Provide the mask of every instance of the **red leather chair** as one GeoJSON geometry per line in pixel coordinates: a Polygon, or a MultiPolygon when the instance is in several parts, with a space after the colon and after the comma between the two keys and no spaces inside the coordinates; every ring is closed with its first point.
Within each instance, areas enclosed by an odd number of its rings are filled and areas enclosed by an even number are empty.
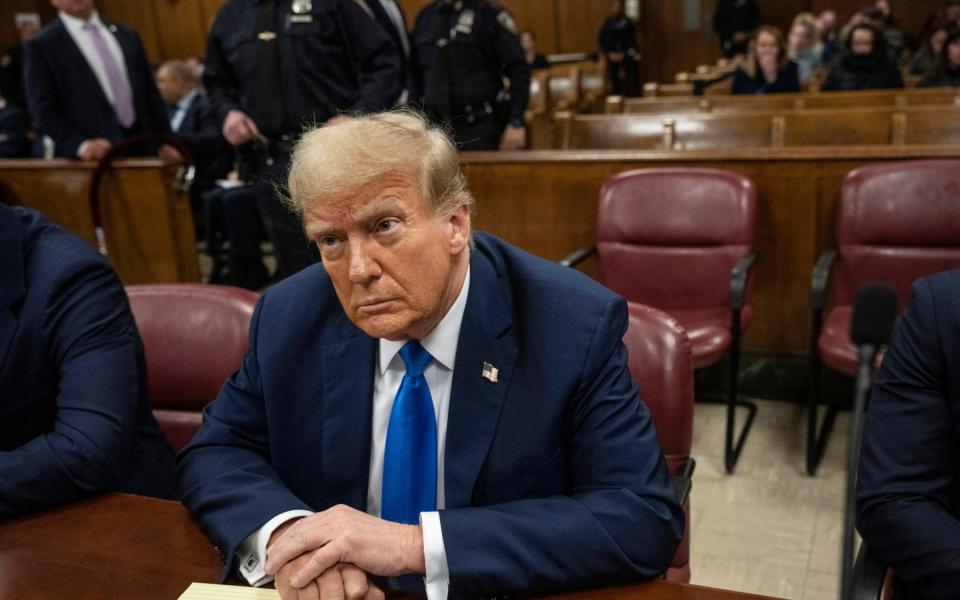
{"type": "Polygon", "coordinates": [[[574,252],[561,263],[571,266],[596,252],[601,282],[628,300],[662,309],[676,318],[687,332],[691,345],[695,369],[716,363],[729,353],[728,413],[725,440],[724,461],[727,472],[732,472],[754,419],[757,405],[738,399],[738,379],[741,335],[750,318],[748,275],[755,256],[751,251],[756,221],[756,189],[748,177],[717,169],[666,168],[629,171],[613,176],[602,187],[599,198],[596,248],[574,252]],[[734,437],[737,405],[748,410],[740,435],[734,437]]]}
{"type": "Polygon", "coordinates": [[[630,372],[640,391],[640,396],[650,411],[656,427],[662,450],[684,506],[687,526],[676,554],[666,573],[666,580],[685,582],[690,581],[689,490],[695,463],[691,456],[693,421],[694,383],[691,345],[686,333],[676,319],[659,310],[641,304],[629,304],[629,326],[623,340],[629,355],[628,361],[630,372]]]}
{"type": "Polygon", "coordinates": [[[830,401],[822,420],[818,418],[821,363],[852,377],[856,372],[858,353],[849,336],[854,299],[858,288],[866,282],[883,281],[897,290],[899,306],[907,306],[912,283],[919,277],[936,272],[960,267],[960,160],[934,160],[891,163],[861,168],[851,172],[843,184],[837,220],[836,238],[837,248],[821,255],[813,271],[811,290],[812,319],[807,434],[807,472],[813,476],[822,457],[839,405],[830,401]],[[829,285],[831,307],[824,320],[829,285]]]}
{"type": "Polygon", "coordinates": [[[151,284],[126,286],[126,292],[145,347],[149,389],[155,415],[173,450],[178,453],[192,438],[201,423],[201,412],[204,406],[215,398],[226,379],[240,367],[243,355],[247,348],[249,324],[258,295],[248,290],[224,286],[199,284],[151,284]]]}

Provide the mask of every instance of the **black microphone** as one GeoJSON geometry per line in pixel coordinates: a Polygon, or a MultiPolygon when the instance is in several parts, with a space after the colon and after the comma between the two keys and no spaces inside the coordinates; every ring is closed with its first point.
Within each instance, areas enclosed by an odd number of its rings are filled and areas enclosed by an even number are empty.
{"type": "Polygon", "coordinates": [[[850,333],[850,338],[858,347],[858,364],[853,407],[848,444],[848,464],[841,562],[842,571],[841,596],[843,600],[851,600],[853,593],[852,577],[855,513],[855,497],[856,479],[862,442],[863,416],[872,381],[873,369],[879,348],[888,341],[894,328],[898,312],[897,293],[885,283],[867,283],[859,289],[855,300],[850,333]]]}

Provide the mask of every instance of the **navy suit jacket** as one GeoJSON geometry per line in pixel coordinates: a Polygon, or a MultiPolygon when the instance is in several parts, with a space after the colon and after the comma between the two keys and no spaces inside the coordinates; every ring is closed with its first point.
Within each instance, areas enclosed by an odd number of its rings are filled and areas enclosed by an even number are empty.
{"type": "MultiPolygon", "coordinates": [[[[58,18],[25,43],[24,54],[24,74],[29,107],[36,120],[39,133],[50,136],[55,144],[55,156],[76,158],[78,148],[84,140],[101,137],[116,143],[124,138],[124,132],[113,108],[89,64],[60,19],[58,18]]],[[[139,37],[135,30],[120,24],[104,21],[114,34],[123,52],[132,90],[136,121],[132,128],[135,133],[169,133],[169,125],[164,104],[155,84],[152,72],[139,37]]]]}
{"type": "MultiPolygon", "coordinates": [[[[410,70],[410,56],[404,53],[404,48],[401,33],[382,5],[379,0],[371,0],[366,3],[373,13],[376,20],[389,36],[395,47],[400,58],[400,80],[403,86],[412,94],[412,78],[410,70]]],[[[407,48],[412,50],[412,43],[406,25],[406,16],[399,2],[389,0],[395,4],[404,20],[404,35],[407,42],[407,48]]]]}
{"type": "Polygon", "coordinates": [[[142,345],[122,286],[110,267],[92,246],[51,223],[35,211],[0,204],[0,433],[0,519],[69,502],[96,493],[111,490],[167,497],[174,491],[174,458],[152,415],[148,401],[142,345]]]}
{"type": "MultiPolygon", "coordinates": [[[[489,235],[477,233],[471,255],[471,282],[458,344],[446,438],[445,503],[439,517],[448,561],[452,598],[504,592],[531,592],[591,585],[655,576],[669,565],[683,530],[683,514],[663,459],[652,421],[628,372],[626,351],[621,341],[628,319],[624,300],[578,272],[532,256],[489,235]],[[500,369],[497,384],[480,376],[485,361],[500,369]]],[[[365,511],[369,472],[374,366],[379,344],[348,320],[321,265],[317,264],[268,289],[260,299],[251,324],[250,346],[241,368],[204,412],[204,425],[179,459],[179,487],[182,499],[225,555],[229,573],[238,544],[275,515],[290,509],[322,510],[341,503],[365,511]]]]}
{"type": "Polygon", "coordinates": [[[206,95],[201,92],[196,95],[187,110],[175,134],[186,144],[192,154],[196,169],[196,188],[201,191],[213,186],[216,179],[225,177],[232,166],[233,151],[222,134],[221,121],[206,95]]]}
{"type": "Polygon", "coordinates": [[[26,135],[26,117],[16,106],[8,105],[0,108],[0,158],[18,158],[26,156],[28,147],[26,135]]]}
{"type": "Polygon", "coordinates": [[[913,286],[913,301],[903,314],[873,385],[866,423],[858,489],[858,528],[869,548],[895,571],[895,587],[900,598],[956,598],[960,590],[960,301],[960,269],[919,279],[913,286]]]}

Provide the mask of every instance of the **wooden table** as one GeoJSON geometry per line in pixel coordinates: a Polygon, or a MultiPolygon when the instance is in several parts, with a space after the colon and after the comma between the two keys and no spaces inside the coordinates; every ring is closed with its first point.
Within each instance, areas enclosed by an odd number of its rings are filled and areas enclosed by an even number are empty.
{"type": "MultiPolygon", "coordinates": [[[[0,523],[0,598],[20,600],[104,600],[109,599],[174,600],[193,582],[216,582],[221,570],[221,562],[215,549],[180,503],[123,494],[108,494],[93,499],[35,515],[0,523]]],[[[762,598],[754,595],[659,581],[607,588],[549,597],[558,600],[749,600],[762,598]]]]}

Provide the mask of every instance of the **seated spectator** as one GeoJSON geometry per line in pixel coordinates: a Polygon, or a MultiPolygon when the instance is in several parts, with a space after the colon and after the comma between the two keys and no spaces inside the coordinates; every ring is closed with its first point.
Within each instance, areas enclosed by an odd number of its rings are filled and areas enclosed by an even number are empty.
{"type": "Polygon", "coordinates": [[[949,31],[948,23],[940,18],[930,22],[924,36],[924,41],[923,46],[913,57],[909,65],[909,72],[913,75],[924,75],[929,71],[940,54],[949,31]]]}
{"type": "Polygon", "coordinates": [[[952,26],[960,26],[960,0],[949,0],[943,10],[945,20],[952,26]]]}
{"type": "Polygon", "coordinates": [[[960,306],[955,300],[960,294],[960,269],[921,278],[914,284],[912,304],[904,312],[878,372],[867,411],[857,493],[858,529],[867,547],[893,571],[896,599],[956,599],[960,585],[960,514],[960,475],[957,461],[960,445],[955,427],[960,403],[960,306]]]}
{"type": "Polygon", "coordinates": [[[208,225],[207,236],[208,251],[215,260],[209,283],[223,283],[252,290],[260,290],[269,283],[270,277],[264,264],[260,244],[263,228],[256,206],[256,192],[253,185],[246,185],[235,178],[231,184],[226,182],[210,191],[207,198],[205,219],[208,225]],[[219,259],[225,242],[229,242],[226,265],[219,259]]]}
{"type": "Polygon", "coordinates": [[[800,86],[797,64],[787,58],[785,45],[780,30],[771,26],[761,26],[754,35],[749,56],[735,72],[731,89],[732,94],[757,94],[799,92],[800,86]]]}
{"type": "Polygon", "coordinates": [[[874,89],[903,88],[903,82],[898,65],[891,61],[885,51],[883,39],[874,27],[865,23],[860,23],[852,27],[843,51],[833,62],[821,89],[825,91],[861,90],[874,89]]]}
{"type": "Polygon", "coordinates": [[[871,25],[881,33],[885,43],[885,48],[889,59],[899,65],[907,44],[906,36],[898,26],[892,12],[892,6],[889,0],[876,0],[875,5],[862,11],[863,18],[862,22],[871,25]]]}
{"type": "Polygon", "coordinates": [[[523,48],[527,64],[533,69],[542,69],[549,68],[550,64],[542,53],[538,53],[536,46],[537,42],[535,33],[530,29],[526,29],[521,31],[519,35],[522,48],[523,48]]]}
{"type": "Polygon", "coordinates": [[[823,52],[822,45],[818,37],[818,31],[815,18],[812,13],[806,12],[797,15],[794,19],[788,36],[787,51],[788,58],[797,64],[800,82],[807,83],[812,79],[814,71],[822,67],[823,63],[822,58],[823,52]]]}
{"type": "Polygon", "coordinates": [[[835,53],[837,48],[838,33],[836,27],[837,19],[835,11],[831,10],[824,10],[816,17],[816,22],[818,37],[821,42],[821,61],[824,65],[831,60],[835,53]]]}
{"type": "Polygon", "coordinates": [[[626,16],[624,0],[612,0],[610,14],[604,22],[598,37],[599,45],[607,63],[607,76],[612,94],[634,97],[640,95],[640,89],[637,68],[636,29],[632,20],[626,16]]]}
{"type": "Polygon", "coordinates": [[[917,87],[960,87],[960,27],[956,27],[949,33],[945,39],[937,59],[931,68],[917,87]]]}
{"type": "Polygon", "coordinates": [[[225,177],[231,166],[233,151],[223,136],[218,114],[200,88],[194,72],[184,61],[174,60],[163,63],[157,70],[155,76],[156,85],[168,109],[170,130],[183,140],[193,156],[196,170],[195,180],[190,192],[194,206],[200,207],[199,196],[213,187],[216,180],[225,177]]]}
{"type": "Polygon", "coordinates": [[[0,519],[48,508],[109,490],[170,498],[174,488],[173,456],[152,414],[148,398],[143,348],[123,287],[106,261],[91,245],[53,224],[34,210],[0,205],[0,363],[0,519]]]}
{"type": "Polygon", "coordinates": [[[0,158],[18,158],[27,156],[28,150],[28,145],[26,136],[27,128],[26,118],[21,110],[17,107],[6,103],[5,99],[0,95],[0,158]]]}

